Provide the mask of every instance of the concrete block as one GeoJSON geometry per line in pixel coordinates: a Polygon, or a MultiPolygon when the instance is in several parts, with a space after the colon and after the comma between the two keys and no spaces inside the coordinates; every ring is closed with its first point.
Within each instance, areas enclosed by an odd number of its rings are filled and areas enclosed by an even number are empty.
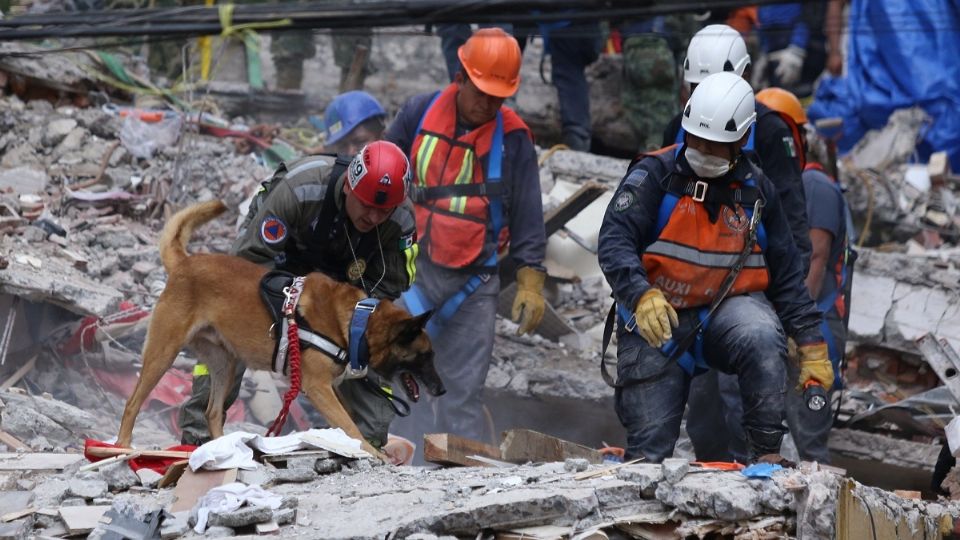
{"type": "Polygon", "coordinates": [[[161,539],[166,540],[177,538],[185,534],[190,530],[189,519],[189,511],[182,511],[171,514],[172,517],[168,518],[164,521],[160,531],[161,539]]]}
{"type": "Polygon", "coordinates": [[[320,474],[331,474],[340,471],[342,466],[339,460],[331,458],[323,459],[316,460],[314,469],[320,474]]]}
{"type": "Polygon", "coordinates": [[[233,512],[225,513],[211,513],[209,519],[208,525],[213,526],[220,526],[236,528],[269,521],[273,519],[273,509],[263,506],[245,506],[233,512]]]}
{"type": "Polygon", "coordinates": [[[668,458],[663,460],[662,465],[664,479],[669,483],[674,484],[680,481],[686,475],[689,470],[689,460],[678,458],[668,458]]]}
{"type": "Polygon", "coordinates": [[[877,342],[882,338],[886,317],[893,304],[893,295],[897,282],[894,278],[873,275],[856,272],[853,283],[849,329],[852,338],[864,339],[870,342],[877,342]]]}
{"type": "Polygon", "coordinates": [[[211,526],[213,527],[208,527],[204,534],[205,537],[215,538],[224,537],[230,537],[235,536],[234,530],[232,528],[224,526],[211,526]]]}
{"type": "Polygon", "coordinates": [[[273,520],[279,525],[287,525],[295,522],[297,517],[297,509],[285,508],[283,509],[279,509],[273,512],[273,520]]]}
{"type": "Polygon", "coordinates": [[[659,483],[664,479],[662,465],[654,464],[634,464],[617,469],[616,477],[624,481],[638,484],[644,497],[653,497],[659,483]]]}
{"type": "Polygon", "coordinates": [[[727,520],[737,520],[748,519],[761,514],[762,508],[759,493],[753,488],[742,474],[730,472],[722,473],[700,473],[687,476],[675,484],[662,482],[657,486],[655,497],[666,505],[675,507],[681,511],[695,517],[709,517],[727,520]]]}
{"type": "Polygon", "coordinates": [[[114,491],[125,491],[136,485],[140,485],[140,479],[136,473],[131,469],[129,463],[125,462],[121,462],[99,468],[100,477],[106,482],[109,490],[114,491]]]}
{"type": "Polygon", "coordinates": [[[579,472],[586,471],[591,463],[587,459],[579,458],[570,458],[565,460],[564,465],[564,470],[568,472],[579,472]]]}
{"type": "Polygon", "coordinates": [[[270,473],[272,483],[303,483],[313,481],[318,477],[318,473],[312,468],[288,468],[286,469],[276,469],[270,473]]]}
{"type": "Polygon", "coordinates": [[[60,507],[87,506],[87,502],[85,498],[81,497],[66,497],[60,502],[60,507]]]}
{"type": "Polygon", "coordinates": [[[68,485],[68,494],[76,497],[80,497],[86,499],[92,499],[102,497],[108,492],[108,486],[106,482],[101,480],[93,480],[71,479],[68,485]]]}

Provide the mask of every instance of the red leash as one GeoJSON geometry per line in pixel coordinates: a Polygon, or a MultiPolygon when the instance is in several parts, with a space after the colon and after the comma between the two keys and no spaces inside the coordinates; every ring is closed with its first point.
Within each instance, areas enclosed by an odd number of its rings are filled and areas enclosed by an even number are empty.
{"type": "Polygon", "coordinates": [[[287,332],[290,381],[290,387],[284,395],[282,408],[268,431],[266,436],[275,436],[279,435],[289,414],[290,406],[300,393],[302,384],[301,373],[301,354],[299,333],[295,315],[295,308],[302,288],[303,278],[299,277],[284,291],[287,296],[283,309],[288,325],[287,332]]]}

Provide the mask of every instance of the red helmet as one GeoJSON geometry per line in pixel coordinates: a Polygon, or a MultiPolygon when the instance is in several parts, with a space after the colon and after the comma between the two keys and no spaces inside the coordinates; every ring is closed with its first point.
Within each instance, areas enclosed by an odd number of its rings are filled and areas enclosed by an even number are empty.
{"type": "Polygon", "coordinates": [[[365,146],[354,158],[347,170],[347,184],[349,189],[364,205],[383,209],[394,208],[400,205],[406,197],[407,183],[410,179],[410,167],[406,156],[395,144],[385,141],[376,141],[365,146]]]}

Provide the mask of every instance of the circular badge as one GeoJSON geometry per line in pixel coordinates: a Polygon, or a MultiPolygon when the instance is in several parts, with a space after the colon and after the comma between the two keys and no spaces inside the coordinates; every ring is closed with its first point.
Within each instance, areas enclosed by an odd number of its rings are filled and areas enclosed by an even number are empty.
{"type": "Polygon", "coordinates": [[[366,263],[364,259],[358,259],[350,264],[347,269],[347,276],[350,281],[355,281],[359,280],[364,273],[366,269],[366,263]]]}
{"type": "Polygon", "coordinates": [[[747,217],[743,209],[739,207],[735,211],[724,205],[721,212],[724,221],[727,227],[731,230],[739,233],[746,230],[750,221],[747,217]]]}
{"type": "Polygon", "coordinates": [[[260,233],[262,240],[268,244],[276,244],[282,242],[287,237],[287,228],[284,222],[279,218],[275,216],[268,216],[261,224],[260,233]]]}

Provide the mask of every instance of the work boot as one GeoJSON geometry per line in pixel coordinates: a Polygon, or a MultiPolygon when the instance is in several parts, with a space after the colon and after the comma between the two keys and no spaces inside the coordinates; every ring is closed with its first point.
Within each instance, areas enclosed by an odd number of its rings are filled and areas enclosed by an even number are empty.
{"type": "Polygon", "coordinates": [[[782,440],[784,435],[784,430],[767,430],[749,427],[745,427],[745,433],[751,457],[751,462],[757,463],[760,457],[770,454],[779,454],[782,440]]]}

